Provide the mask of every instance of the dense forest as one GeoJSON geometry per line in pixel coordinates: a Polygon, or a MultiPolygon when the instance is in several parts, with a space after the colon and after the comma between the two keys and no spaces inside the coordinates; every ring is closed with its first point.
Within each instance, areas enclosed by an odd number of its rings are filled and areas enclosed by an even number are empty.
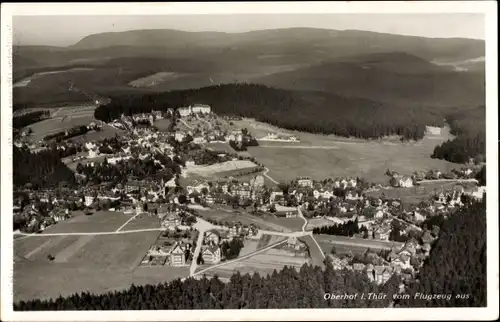
{"type": "Polygon", "coordinates": [[[360,233],[360,229],[358,225],[357,217],[355,220],[350,220],[344,223],[340,224],[340,223],[327,226],[317,227],[313,229],[313,234],[326,234],[331,235],[348,236],[350,237],[356,234],[360,233]]]}
{"type": "Polygon", "coordinates": [[[43,300],[22,301],[14,305],[14,310],[19,311],[63,310],[169,310],[192,309],[254,309],[277,308],[360,308],[387,307],[399,283],[396,275],[384,285],[380,286],[370,282],[366,274],[349,271],[335,271],[330,263],[325,270],[305,264],[298,271],[293,268],[286,267],[282,270],[263,277],[257,273],[253,275],[241,275],[238,271],[233,275],[228,283],[223,283],[216,276],[209,279],[204,277],[200,280],[189,278],[183,281],[179,279],[158,285],[132,286],[128,289],[120,292],[114,291],[99,295],[84,292],[63,298],[43,300]],[[354,294],[358,292],[367,294],[369,292],[377,293],[382,292],[388,294],[387,298],[382,300],[368,299],[355,299],[325,300],[324,293],[340,294],[354,294]]]}
{"type": "Polygon", "coordinates": [[[440,113],[424,107],[414,108],[409,107],[404,109],[365,99],[359,99],[351,97],[344,97],[331,93],[285,90],[252,84],[227,84],[193,89],[141,95],[133,94],[111,97],[111,102],[96,109],[95,117],[106,122],[119,118],[122,113],[128,115],[156,110],[165,110],[169,108],[176,108],[196,103],[210,104],[214,112],[220,115],[233,115],[252,118],[284,128],[315,133],[334,134],[347,137],[370,138],[378,138],[390,135],[400,135],[406,139],[421,139],[424,135],[426,125],[442,126],[444,118],[440,113]]]}
{"type": "Polygon", "coordinates": [[[446,160],[451,162],[460,163],[468,162],[471,157],[477,162],[485,161],[486,147],[486,123],[485,106],[481,105],[475,109],[471,110],[456,112],[451,114],[446,117],[447,123],[450,125],[451,133],[456,136],[453,140],[449,140],[436,147],[433,152],[432,157],[446,160]]]}
{"type": "Polygon", "coordinates": [[[14,146],[13,149],[13,163],[14,165],[13,178],[15,186],[22,186],[27,184],[31,185],[33,189],[42,188],[48,188],[57,186],[60,184],[64,184],[71,185],[75,184],[75,178],[73,173],[60,159],[57,151],[53,150],[46,150],[36,153],[32,153],[27,149],[14,146]]]}
{"type": "Polygon", "coordinates": [[[49,117],[49,111],[35,111],[16,116],[13,117],[13,128],[15,129],[19,129],[37,122],[49,117]]]}
{"type": "Polygon", "coordinates": [[[454,214],[447,220],[442,223],[438,239],[433,246],[429,257],[420,271],[416,281],[409,286],[407,293],[411,295],[416,293],[431,294],[452,294],[451,300],[426,300],[410,296],[410,300],[401,301],[399,305],[405,307],[475,307],[486,306],[486,202],[484,198],[480,203],[475,202],[454,214]],[[465,296],[463,298],[457,297],[461,294],[465,296]]]}
{"type": "Polygon", "coordinates": [[[143,160],[137,159],[120,160],[113,164],[108,163],[106,159],[101,163],[92,166],[88,164],[83,165],[78,162],[76,169],[76,173],[83,175],[85,179],[81,179],[84,184],[98,184],[110,181],[116,183],[124,183],[129,179],[134,177],[141,178],[145,178],[157,176],[163,177],[165,181],[169,181],[176,174],[180,173],[179,165],[174,162],[169,158],[163,157],[162,161],[166,162],[161,165],[155,162],[155,160],[151,158],[147,158],[143,160]]]}

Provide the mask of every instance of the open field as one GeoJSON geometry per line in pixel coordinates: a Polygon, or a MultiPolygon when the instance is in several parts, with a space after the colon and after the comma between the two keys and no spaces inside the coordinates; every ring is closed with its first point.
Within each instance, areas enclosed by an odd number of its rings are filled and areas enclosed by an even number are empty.
{"type": "Polygon", "coordinates": [[[403,204],[417,204],[423,201],[427,201],[434,195],[444,190],[444,191],[453,189],[453,187],[458,186],[463,186],[464,188],[476,185],[472,183],[444,182],[434,182],[436,183],[428,182],[430,183],[425,183],[409,188],[395,188],[381,189],[376,191],[372,191],[366,192],[366,196],[381,197],[383,193],[386,198],[400,198],[403,204]]]}
{"type": "Polygon", "coordinates": [[[248,273],[251,275],[258,272],[262,277],[272,273],[274,270],[280,271],[284,266],[294,267],[298,269],[305,263],[309,261],[307,257],[303,256],[296,256],[294,253],[283,250],[273,248],[264,252],[240,261],[232,263],[212,269],[206,272],[207,276],[217,275],[222,278],[229,278],[235,271],[239,271],[243,275],[248,273]]]}
{"type": "Polygon", "coordinates": [[[158,128],[159,131],[166,132],[168,131],[171,123],[171,120],[166,118],[162,118],[164,119],[159,119],[154,122],[154,126],[158,128]]]}
{"type": "Polygon", "coordinates": [[[267,220],[267,215],[257,216],[244,212],[227,208],[227,209],[223,208],[217,209],[213,208],[209,210],[198,211],[198,215],[205,219],[211,219],[224,222],[225,220],[229,223],[234,222],[241,222],[242,224],[249,225],[253,223],[262,229],[277,231],[289,231],[284,227],[274,223],[267,220]]]}
{"type": "Polygon", "coordinates": [[[61,70],[45,72],[37,73],[29,77],[20,80],[13,84],[13,88],[20,87],[24,87],[28,86],[35,80],[41,80],[46,76],[55,74],[68,73],[83,71],[91,71],[94,69],[90,68],[71,68],[69,69],[61,70]]]}
{"type": "Polygon", "coordinates": [[[301,229],[304,223],[304,220],[298,217],[297,218],[293,218],[277,217],[273,215],[267,215],[264,220],[269,222],[280,226],[285,227],[291,231],[301,231],[301,229]]]}
{"type": "Polygon", "coordinates": [[[387,178],[384,174],[387,168],[403,174],[410,174],[417,170],[438,169],[442,171],[449,171],[457,165],[441,160],[429,158],[435,146],[453,137],[447,127],[440,129],[430,127],[424,139],[417,142],[401,143],[394,137],[375,140],[364,140],[353,138],[345,138],[333,135],[321,135],[282,129],[268,124],[249,119],[233,122],[240,127],[246,127],[255,137],[262,137],[272,132],[296,136],[301,142],[267,142],[262,141],[258,147],[249,147],[248,152],[270,169],[269,175],[279,181],[289,181],[301,175],[306,175],[316,179],[323,179],[327,177],[350,176],[359,176],[376,183],[387,183],[387,178]]]}
{"type": "Polygon", "coordinates": [[[216,142],[212,143],[206,143],[205,146],[210,149],[215,151],[219,151],[229,153],[237,153],[228,143],[216,142]]]}
{"type": "Polygon", "coordinates": [[[119,136],[123,135],[125,132],[124,130],[118,129],[106,124],[102,126],[100,131],[91,131],[85,134],[81,135],[68,139],[68,141],[79,142],[100,141],[100,140],[112,138],[118,135],[119,136]]]}
{"type": "Polygon", "coordinates": [[[242,248],[240,252],[240,256],[244,256],[248,254],[249,254],[273,244],[285,239],[287,237],[273,235],[263,234],[260,239],[245,239],[244,243],[244,247],[242,248]]]}
{"type": "Polygon", "coordinates": [[[139,88],[144,87],[150,87],[155,86],[167,81],[176,80],[179,78],[186,76],[186,74],[173,72],[157,72],[157,73],[131,81],[129,84],[130,86],[139,88]]]}
{"type": "Polygon", "coordinates": [[[316,218],[314,219],[309,219],[308,221],[308,225],[306,226],[306,230],[312,230],[317,227],[327,226],[332,225],[335,223],[331,221],[324,218],[316,218]]]}
{"type": "Polygon", "coordinates": [[[122,231],[133,230],[146,229],[157,228],[161,228],[161,226],[159,218],[157,217],[144,214],[141,214],[129,222],[128,222],[126,226],[122,228],[122,231]]]}
{"type": "Polygon", "coordinates": [[[77,126],[87,125],[94,120],[93,114],[92,116],[80,116],[76,117],[64,116],[59,116],[54,118],[48,119],[32,124],[29,126],[33,131],[29,138],[32,141],[38,141],[42,139],[47,135],[66,130],[70,129],[77,126]]]}
{"type": "Polygon", "coordinates": [[[67,220],[58,223],[46,229],[43,233],[78,233],[101,232],[107,232],[114,231],[126,222],[132,215],[121,213],[123,212],[101,211],[97,211],[93,214],[88,216],[83,214],[75,216],[67,220]]]}
{"type": "MultiPolygon", "coordinates": [[[[271,170],[267,173],[276,180],[281,181],[293,180],[298,176],[308,176],[314,179],[321,180],[328,177],[335,177],[346,176],[361,177],[375,183],[387,184],[388,179],[385,175],[385,170],[390,169],[402,174],[410,175],[417,170],[439,169],[445,173],[458,165],[446,161],[429,158],[435,146],[449,137],[442,133],[438,137],[430,135],[416,143],[396,143],[380,141],[329,141],[318,136],[318,141],[322,138],[323,142],[311,142],[311,146],[302,141],[299,145],[268,146],[249,147],[249,153],[271,170]]],[[[306,134],[311,138],[312,134],[306,134]]]]}
{"type": "MultiPolygon", "coordinates": [[[[39,260],[32,260],[22,259],[14,263],[14,301],[27,300],[35,298],[54,298],[60,295],[65,296],[70,295],[76,292],[86,291],[97,293],[128,288],[132,283],[136,285],[155,284],[187,276],[190,268],[162,267],[136,267],[149,247],[156,239],[159,232],[143,232],[124,235],[94,236],[59,236],[54,238],[63,238],[58,244],[59,251],[49,245],[44,246],[44,250],[40,251],[39,260]],[[42,258],[41,253],[45,254],[49,253],[56,257],[52,263],[46,259],[46,255],[42,258]],[[64,244],[67,248],[61,248],[64,244]]],[[[34,244],[30,239],[38,237],[32,237],[15,242],[14,251],[16,255],[23,249],[27,251],[27,243],[34,244]]]]}
{"type": "Polygon", "coordinates": [[[215,164],[207,166],[199,166],[197,165],[188,167],[184,170],[183,168],[183,176],[193,179],[215,180],[230,176],[236,173],[245,173],[255,169],[257,165],[250,161],[246,160],[237,160],[235,161],[229,161],[215,164]]]}
{"type": "Polygon", "coordinates": [[[314,235],[314,237],[320,246],[323,252],[327,254],[331,252],[331,251],[334,246],[339,253],[352,251],[353,253],[357,253],[362,254],[369,248],[372,250],[379,251],[383,249],[391,249],[391,247],[399,248],[403,246],[403,243],[396,242],[390,241],[370,240],[366,239],[352,238],[342,236],[326,235],[314,235]]]}

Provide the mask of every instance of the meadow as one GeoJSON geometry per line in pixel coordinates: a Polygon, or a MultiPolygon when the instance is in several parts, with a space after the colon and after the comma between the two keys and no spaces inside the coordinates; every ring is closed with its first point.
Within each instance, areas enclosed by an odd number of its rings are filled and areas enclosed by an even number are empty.
{"type": "Polygon", "coordinates": [[[141,232],[137,233],[99,236],[83,236],[31,237],[15,241],[14,250],[17,260],[14,264],[14,301],[27,300],[35,298],[53,298],[83,291],[98,293],[129,288],[131,284],[140,285],[162,283],[189,275],[189,267],[139,267],[138,265],[149,247],[154,243],[158,236],[159,232],[141,232]],[[40,247],[37,253],[27,258],[23,257],[37,248],[40,247]],[[50,261],[46,258],[50,254],[55,257],[54,261],[50,261]]]}
{"type": "Polygon", "coordinates": [[[227,209],[223,208],[218,209],[212,208],[198,211],[198,215],[206,220],[210,219],[215,220],[222,222],[235,223],[240,222],[245,225],[249,225],[252,224],[256,225],[262,229],[277,231],[290,231],[286,228],[269,220],[272,216],[263,214],[258,216],[252,215],[248,213],[228,208],[227,209]]]}
{"type": "Polygon", "coordinates": [[[263,145],[256,147],[249,147],[249,153],[270,170],[268,174],[277,181],[290,181],[299,176],[308,176],[316,180],[322,180],[329,177],[339,177],[343,176],[360,177],[373,183],[388,184],[388,179],[385,175],[386,170],[390,169],[404,175],[411,175],[414,171],[436,169],[446,172],[458,166],[446,161],[430,158],[434,147],[450,137],[447,131],[443,131],[438,135],[428,134],[422,141],[407,143],[379,140],[354,140],[344,139],[338,140],[331,136],[327,136],[308,134],[300,134],[308,138],[297,144],[283,144],[263,145]]]}
{"type": "Polygon", "coordinates": [[[252,275],[257,273],[263,276],[270,274],[275,270],[279,271],[286,266],[298,269],[304,264],[309,262],[308,257],[297,255],[292,252],[280,249],[273,248],[264,252],[257,254],[246,259],[211,269],[206,272],[207,277],[216,275],[222,278],[230,278],[234,272],[239,271],[241,275],[249,274],[252,275]]]}
{"type": "Polygon", "coordinates": [[[122,212],[106,211],[97,211],[90,215],[86,215],[80,214],[49,227],[43,233],[53,234],[54,233],[81,233],[104,232],[110,232],[115,231],[129,219],[133,216],[122,212]]]}
{"type": "Polygon", "coordinates": [[[128,222],[126,226],[122,228],[122,231],[137,230],[142,229],[146,229],[161,228],[160,221],[158,217],[145,214],[140,214],[132,220],[128,222]]]}
{"type": "Polygon", "coordinates": [[[314,235],[314,237],[324,253],[329,254],[335,246],[335,248],[338,253],[342,253],[351,252],[354,254],[361,254],[365,253],[367,249],[379,251],[383,249],[391,249],[391,247],[399,248],[403,246],[403,243],[395,242],[391,241],[391,242],[376,240],[358,239],[341,236],[329,235],[314,235]]]}
{"type": "Polygon", "coordinates": [[[70,117],[72,116],[60,116],[53,118],[44,120],[30,125],[29,127],[33,131],[29,138],[32,141],[37,141],[42,140],[45,136],[70,129],[77,126],[85,126],[94,120],[93,114],[92,116],[83,115],[85,116],[70,117]]]}

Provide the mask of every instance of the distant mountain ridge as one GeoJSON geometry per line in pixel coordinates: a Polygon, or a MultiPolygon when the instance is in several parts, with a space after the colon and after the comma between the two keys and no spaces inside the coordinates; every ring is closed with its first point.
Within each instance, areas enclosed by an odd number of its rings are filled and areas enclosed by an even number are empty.
{"type": "Polygon", "coordinates": [[[198,48],[202,47],[217,48],[243,49],[265,53],[276,52],[285,53],[290,49],[299,49],[303,46],[311,46],[307,50],[327,50],[330,55],[337,56],[379,52],[384,51],[399,51],[410,52],[420,57],[427,59],[458,57],[465,59],[475,58],[484,55],[484,41],[464,38],[429,38],[380,33],[356,30],[336,30],[309,28],[286,28],[282,29],[261,30],[238,33],[210,32],[192,32],[168,29],[139,30],[94,34],[85,37],[69,48],[84,50],[102,48],[114,46],[129,46],[164,47],[168,48],[185,47],[198,48]]]}

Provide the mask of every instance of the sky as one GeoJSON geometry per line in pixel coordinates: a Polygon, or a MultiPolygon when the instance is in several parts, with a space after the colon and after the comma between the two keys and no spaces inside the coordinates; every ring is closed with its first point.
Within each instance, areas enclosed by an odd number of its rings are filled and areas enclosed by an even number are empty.
{"type": "Polygon", "coordinates": [[[407,35],[440,38],[451,38],[455,37],[479,39],[485,39],[484,15],[480,14],[467,14],[462,14],[275,14],[187,15],[163,15],[159,16],[144,15],[140,16],[122,15],[107,16],[103,15],[95,16],[13,16],[13,43],[19,45],[37,45],[68,46],[91,34],[106,32],[115,32],[142,29],[174,29],[188,31],[216,31],[233,33],[255,30],[297,27],[308,27],[340,30],[353,29],[407,35]]]}

